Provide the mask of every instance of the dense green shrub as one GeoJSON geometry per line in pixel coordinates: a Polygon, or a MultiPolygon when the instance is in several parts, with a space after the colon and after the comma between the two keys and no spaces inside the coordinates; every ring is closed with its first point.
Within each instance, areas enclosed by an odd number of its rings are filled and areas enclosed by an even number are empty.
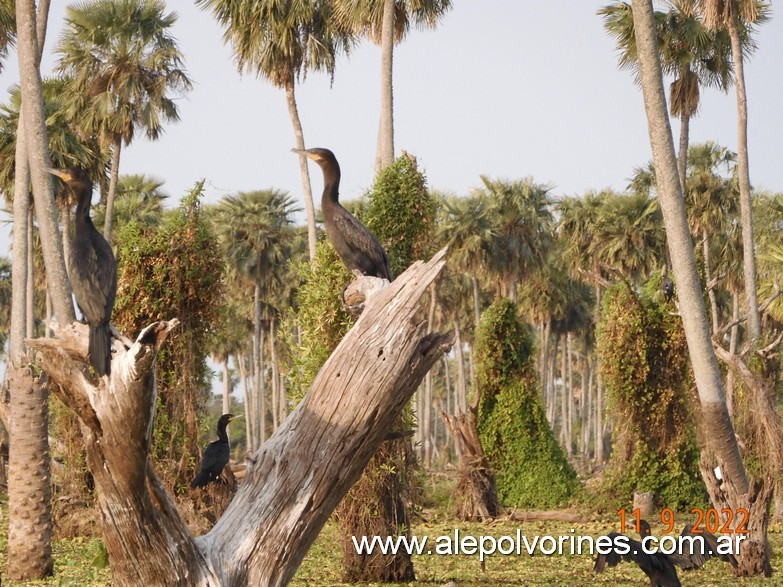
{"type": "Polygon", "coordinates": [[[427,188],[425,176],[419,171],[416,158],[406,152],[392,163],[382,170],[376,179],[368,200],[361,213],[362,220],[366,225],[381,241],[390,259],[392,273],[396,276],[403,272],[413,261],[427,258],[430,252],[435,216],[436,201],[427,188]]]}
{"type": "Polygon", "coordinates": [[[506,299],[497,299],[482,315],[476,342],[476,369],[478,390],[480,394],[478,424],[482,445],[495,471],[499,498],[504,505],[515,507],[555,507],[566,501],[579,487],[577,477],[551,432],[540,398],[536,373],[532,360],[533,350],[529,329],[519,320],[516,304],[506,299]]]}
{"type": "Polygon", "coordinates": [[[699,452],[696,442],[693,405],[697,405],[690,372],[686,340],[680,318],[674,314],[672,305],[664,302],[660,293],[661,281],[656,276],[638,294],[623,283],[608,290],[604,298],[602,316],[597,332],[597,348],[603,380],[607,393],[608,408],[614,423],[613,451],[604,480],[604,491],[622,500],[629,500],[634,491],[651,491],[665,508],[682,509],[706,503],[706,493],[698,470],[699,452]]]}

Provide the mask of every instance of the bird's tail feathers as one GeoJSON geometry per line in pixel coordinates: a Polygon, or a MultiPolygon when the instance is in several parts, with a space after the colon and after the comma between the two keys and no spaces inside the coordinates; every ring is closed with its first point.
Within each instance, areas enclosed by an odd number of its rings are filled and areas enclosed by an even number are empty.
{"type": "Polygon", "coordinates": [[[213,480],[210,475],[208,471],[201,470],[193,480],[190,485],[192,489],[200,487],[204,487],[208,485],[213,480]]]}
{"type": "Polygon", "coordinates": [[[111,337],[108,324],[102,324],[95,326],[90,324],[89,341],[89,361],[93,368],[99,376],[109,375],[111,370],[111,337]]]}

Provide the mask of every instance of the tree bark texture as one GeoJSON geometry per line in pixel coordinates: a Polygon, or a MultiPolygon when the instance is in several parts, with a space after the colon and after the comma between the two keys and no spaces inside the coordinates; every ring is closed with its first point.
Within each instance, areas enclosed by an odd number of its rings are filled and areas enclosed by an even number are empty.
{"type": "Polygon", "coordinates": [[[381,81],[379,143],[379,154],[377,158],[376,175],[385,167],[391,164],[394,159],[393,106],[393,61],[395,14],[395,0],[384,0],[383,7],[381,41],[381,81]]]}
{"type": "Polygon", "coordinates": [[[16,4],[18,47],[22,104],[25,120],[23,125],[37,217],[46,272],[46,281],[52,298],[55,315],[62,324],[71,323],[75,318],[70,286],[67,276],[60,232],[57,222],[57,211],[50,176],[46,169],[51,166],[48,150],[40,73],[38,67],[40,44],[37,38],[35,4],[32,0],[20,0],[16,4]]]}
{"type": "Polygon", "coordinates": [[[10,408],[10,438],[8,499],[9,503],[9,536],[8,576],[16,580],[28,580],[50,575],[53,570],[51,546],[52,529],[51,506],[51,489],[47,427],[48,413],[47,393],[41,380],[34,380],[30,366],[19,363],[8,365],[8,376],[12,397],[10,408]]]}
{"type": "Polygon", "coordinates": [[[747,314],[748,337],[750,341],[757,341],[761,335],[759,305],[756,284],[756,265],[752,218],[752,199],[749,169],[748,141],[747,134],[748,119],[747,98],[744,74],[744,64],[742,44],[736,14],[729,18],[728,28],[732,49],[732,56],[734,64],[737,102],[737,163],[742,227],[744,283],[748,315],[747,314]]]}
{"type": "Polygon", "coordinates": [[[87,331],[85,325],[75,324],[59,329],[59,338],[28,340],[28,346],[40,352],[42,367],[59,387],[61,399],[79,415],[86,441],[89,466],[94,476],[105,541],[115,585],[284,585],[289,581],[334,508],[358,478],[428,370],[451,345],[451,335],[426,334],[426,324],[418,320],[422,297],[444,265],[444,250],[427,263],[417,262],[368,303],[364,312],[319,372],[307,396],[274,434],[252,457],[237,495],[213,529],[203,537],[192,538],[147,460],[155,405],[154,354],[177,321],[156,323],[143,330],[129,350],[116,341],[111,376],[94,384],[81,373],[87,352],[87,331]]]}

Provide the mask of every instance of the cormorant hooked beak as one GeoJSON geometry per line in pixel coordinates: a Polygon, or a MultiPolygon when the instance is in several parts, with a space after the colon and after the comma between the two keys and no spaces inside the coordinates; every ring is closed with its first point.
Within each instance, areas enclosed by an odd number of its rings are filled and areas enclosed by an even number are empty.
{"type": "Polygon", "coordinates": [[[70,181],[68,180],[74,179],[72,173],[67,170],[63,169],[51,168],[46,168],[46,171],[51,174],[56,176],[65,181],[70,181]]]}
{"type": "Polygon", "coordinates": [[[317,161],[320,159],[319,155],[310,151],[312,150],[305,149],[291,148],[291,152],[302,155],[312,160],[317,161]]]}

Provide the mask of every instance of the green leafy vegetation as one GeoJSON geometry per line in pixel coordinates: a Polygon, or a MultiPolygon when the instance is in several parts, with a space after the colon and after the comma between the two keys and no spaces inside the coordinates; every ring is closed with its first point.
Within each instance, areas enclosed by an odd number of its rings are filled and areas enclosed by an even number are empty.
{"type": "Polygon", "coordinates": [[[528,327],[519,320],[516,305],[508,299],[498,299],[483,313],[476,341],[477,389],[480,394],[478,417],[478,424],[482,445],[496,473],[498,495],[502,504],[512,507],[552,507],[561,505],[577,491],[579,486],[575,473],[562,450],[555,441],[539,398],[538,383],[532,358],[532,342],[528,327]]]}
{"type": "Polygon", "coordinates": [[[650,280],[640,292],[632,291],[624,282],[610,289],[605,296],[602,317],[597,334],[597,348],[601,362],[601,371],[608,395],[609,408],[615,416],[614,449],[604,481],[604,490],[622,500],[630,500],[634,491],[652,492],[664,507],[675,509],[702,506],[707,498],[698,468],[699,452],[696,442],[693,406],[696,402],[688,360],[688,351],[680,319],[673,311],[673,304],[665,302],[661,290],[661,278],[657,277],[650,280]]]}
{"type": "Polygon", "coordinates": [[[199,453],[198,440],[207,423],[203,418],[211,381],[211,373],[206,362],[214,336],[213,325],[217,325],[222,301],[223,262],[215,245],[215,237],[201,209],[203,183],[199,183],[183,198],[179,209],[168,216],[159,228],[150,228],[134,222],[129,224],[122,230],[118,243],[119,270],[117,299],[112,320],[129,337],[135,338],[142,328],[155,321],[176,318],[181,322],[172,333],[157,358],[158,403],[151,452],[165,480],[177,487],[189,483],[199,453]],[[185,468],[178,466],[184,457],[188,464],[185,468]]]}

